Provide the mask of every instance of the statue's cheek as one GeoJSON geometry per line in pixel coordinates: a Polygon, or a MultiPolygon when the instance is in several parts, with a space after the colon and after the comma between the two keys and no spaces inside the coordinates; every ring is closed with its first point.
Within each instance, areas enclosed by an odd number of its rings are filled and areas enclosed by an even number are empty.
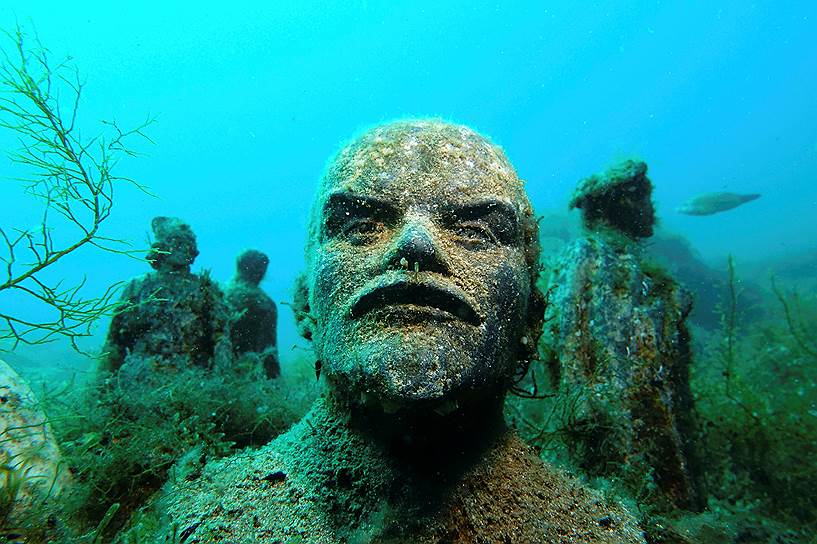
{"type": "Polygon", "coordinates": [[[311,292],[312,306],[321,314],[333,311],[338,311],[347,305],[351,296],[367,279],[367,263],[369,259],[352,251],[345,249],[339,244],[322,246],[317,253],[313,270],[313,288],[311,292]]]}
{"type": "Polygon", "coordinates": [[[524,261],[514,252],[510,254],[503,254],[501,258],[493,259],[489,267],[483,275],[484,286],[490,298],[494,298],[491,305],[502,311],[513,311],[517,312],[526,308],[528,299],[530,295],[530,281],[524,261]]]}

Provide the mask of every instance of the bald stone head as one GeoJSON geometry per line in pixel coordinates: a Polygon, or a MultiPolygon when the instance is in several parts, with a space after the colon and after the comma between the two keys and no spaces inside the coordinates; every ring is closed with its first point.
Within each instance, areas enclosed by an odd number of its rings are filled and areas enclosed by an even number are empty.
{"type": "Polygon", "coordinates": [[[534,356],[543,318],[543,299],[535,284],[538,276],[538,228],[524,186],[500,148],[467,127],[436,120],[411,120],[388,123],[368,130],[345,145],[330,162],[321,181],[312,212],[306,254],[307,269],[300,283],[301,309],[312,318],[301,322],[303,334],[311,340],[331,387],[358,402],[374,403],[387,409],[473,400],[504,393],[517,370],[534,356]]]}
{"type": "Polygon", "coordinates": [[[237,257],[236,264],[236,277],[241,281],[249,285],[258,286],[265,276],[269,262],[268,256],[262,252],[254,249],[249,249],[244,251],[237,257]]]}
{"type": "Polygon", "coordinates": [[[151,225],[155,238],[148,256],[151,266],[158,271],[181,272],[187,272],[199,253],[195,235],[190,226],[179,218],[173,217],[158,216],[153,218],[151,225]]]}

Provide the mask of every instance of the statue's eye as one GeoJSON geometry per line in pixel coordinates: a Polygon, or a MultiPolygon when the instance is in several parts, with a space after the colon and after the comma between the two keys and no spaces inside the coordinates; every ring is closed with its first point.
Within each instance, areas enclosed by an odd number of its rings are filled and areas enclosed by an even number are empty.
{"type": "Polygon", "coordinates": [[[383,224],[370,218],[360,218],[351,220],[345,225],[342,231],[345,238],[351,243],[357,245],[364,245],[372,242],[383,229],[383,224]]]}
{"type": "Polygon", "coordinates": [[[470,249],[479,249],[499,243],[495,235],[489,227],[479,222],[464,222],[453,225],[453,231],[456,237],[457,242],[470,249]]]}

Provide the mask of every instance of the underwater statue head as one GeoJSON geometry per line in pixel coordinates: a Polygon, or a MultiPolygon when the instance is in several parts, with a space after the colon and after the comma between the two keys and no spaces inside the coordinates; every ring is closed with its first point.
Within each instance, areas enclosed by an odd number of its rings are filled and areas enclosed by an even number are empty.
{"type": "Polygon", "coordinates": [[[656,221],[654,205],[652,201],[652,183],[647,176],[647,164],[639,160],[625,160],[601,174],[594,175],[582,180],[578,185],[569,204],[569,209],[577,208],[582,210],[582,218],[584,227],[591,232],[610,230],[623,234],[631,239],[650,238],[653,234],[656,221]]]}
{"type": "Polygon", "coordinates": [[[195,235],[190,226],[179,218],[158,216],[151,221],[151,227],[155,237],[148,259],[155,270],[162,272],[189,272],[190,267],[199,253],[195,235]]]}
{"type": "Polygon", "coordinates": [[[522,182],[500,148],[467,127],[436,120],[411,120],[388,123],[368,130],[345,145],[330,162],[321,181],[312,212],[306,254],[307,270],[300,283],[300,299],[303,335],[313,340],[315,351],[332,390],[356,404],[380,406],[387,411],[424,405],[438,411],[491,397],[500,399],[518,372],[534,357],[543,319],[543,296],[536,286],[539,250],[536,221],[522,182]]]}
{"type": "Polygon", "coordinates": [[[265,276],[269,263],[269,257],[261,251],[249,249],[243,252],[237,257],[236,264],[236,278],[240,281],[253,286],[258,286],[265,276]]]}
{"type": "Polygon", "coordinates": [[[311,217],[306,253],[307,270],[299,279],[294,305],[302,334],[311,340],[328,388],[302,420],[265,448],[211,464],[194,477],[175,479],[165,502],[166,537],[179,526],[198,541],[267,542],[302,541],[311,543],[380,542],[562,542],[574,535],[585,543],[644,544],[633,518],[543,463],[503,420],[504,393],[534,355],[543,322],[544,298],[536,286],[539,250],[536,221],[522,183],[501,150],[469,128],[435,120],[407,120],[376,126],[350,141],[330,162],[321,181],[311,217]]]}

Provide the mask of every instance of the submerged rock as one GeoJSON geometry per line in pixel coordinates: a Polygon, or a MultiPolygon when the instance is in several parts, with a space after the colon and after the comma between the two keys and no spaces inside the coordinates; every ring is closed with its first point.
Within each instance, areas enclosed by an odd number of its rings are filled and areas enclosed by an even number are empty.
{"type": "MultiPolygon", "coordinates": [[[[573,462],[590,474],[616,477],[628,484],[632,492],[654,489],[647,501],[666,508],[697,508],[702,505],[690,443],[694,426],[689,385],[690,345],[685,320],[691,308],[691,298],[667,272],[643,259],[638,239],[645,236],[647,222],[627,222],[619,229],[617,219],[603,213],[616,213],[619,204],[595,205],[596,213],[585,215],[586,234],[565,249],[550,276],[552,320],[546,341],[553,355],[550,365],[552,383],[557,384],[562,398],[573,402],[566,443],[573,462]]],[[[619,180],[623,171],[638,181],[638,195],[650,195],[651,189],[644,163],[626,163],[601,178],[619,180]]],[[[643,199],[644,214],[630,208],[629,217],[652,218],[652,205],[643,199]]]]}
{"type": "MultiPolygon", "coordinates": [[[[40,503],[59,494],[63,488],[70,484],[70,477],[62,464],[58,444],[45,415],[41,409],[37,398],[28,385],[8,364],[0,360],[0,450],[0,521],[18,520],[32,512],[35,503],[40,503]]],[[[25,519],[28,524],[38,521],[25,519]]]]}

